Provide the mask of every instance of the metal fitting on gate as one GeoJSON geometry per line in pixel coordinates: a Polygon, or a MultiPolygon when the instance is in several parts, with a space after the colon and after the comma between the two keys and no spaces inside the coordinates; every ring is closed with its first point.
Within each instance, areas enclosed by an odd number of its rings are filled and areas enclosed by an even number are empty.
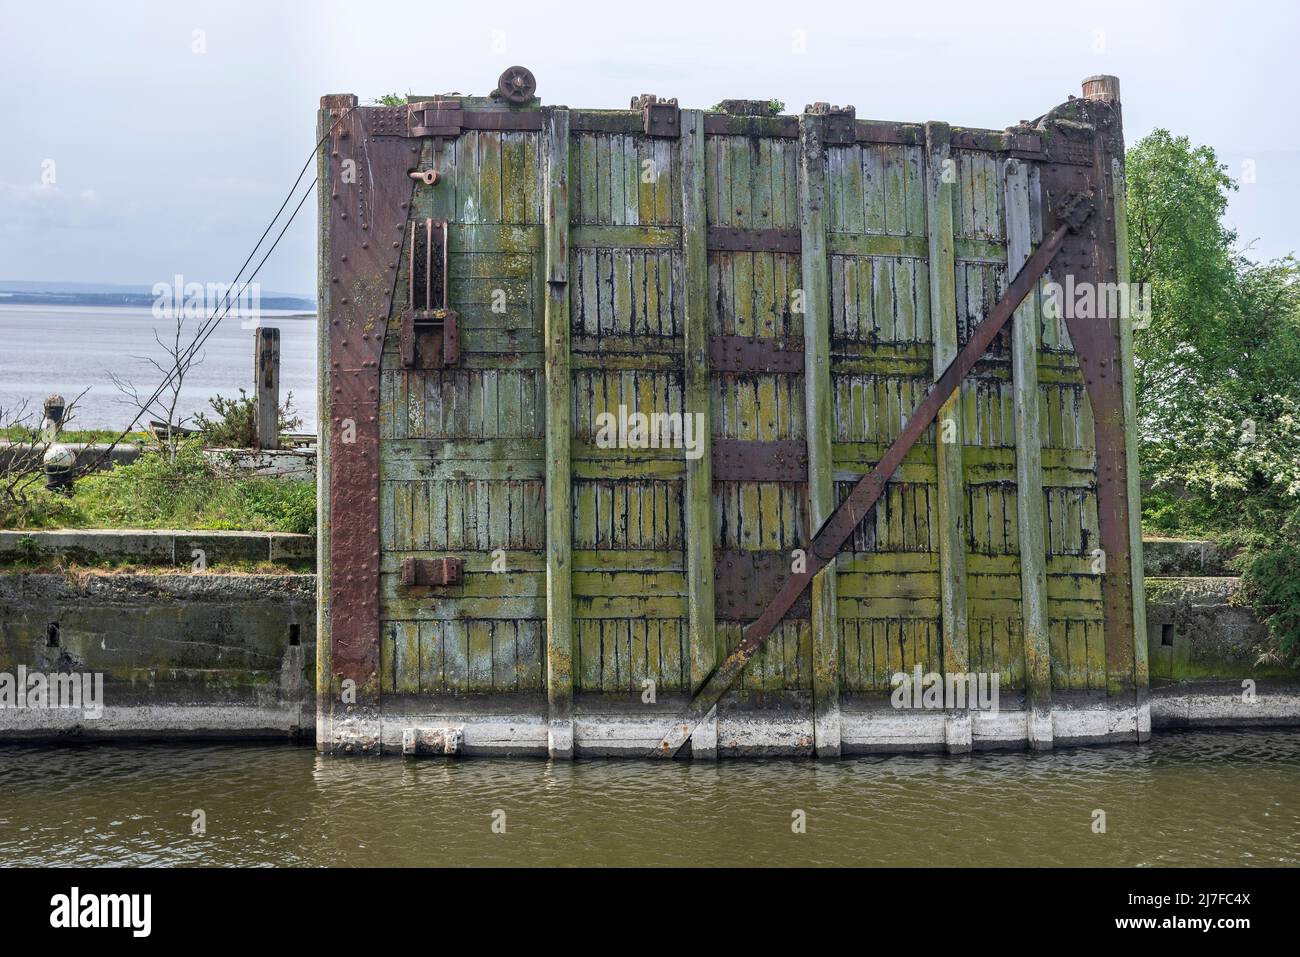
{"type": "Polygon", "coordinates": [[[1071,233],[1078,233],[1096,209],[1091,193],[1078,193],[1070,196],[1060,214],[1060,221],[1066,225],[1071,233]]]}
{"type": "Polygon", "coordinates": [[[426,170],[411,170],[408,175],[413,179],[426,185],[435,185],[441,180],[441,175],[436,169],[428,169],[426,170]]]}
{"type": "Polygon", "coordinates": [[[506,69],[499,78],[497,87],[492,94],[493,98],[502,99],[517,105],[527,104],[533,99],[537,86],[535,76],[528,68],[516,65],[506,69]]]}
{"type": "Polygon", "coordinates": [[[631,99],[630,109],[641,110],[643,117],[643,131],[645,135],[666,138],[676,138],[680,136],[680,111],[677,98],[661,98],[653,94],[643,94],[631,99]]]}
{"type": "Polygon", "coordinates": [[[458,316],[449,306],[448,255],[448,222],[430,218],[420,222],[411,222],[408,255],[408,310],[401,315],[399,349],[402,368],[439,369],[459,363],[458,316]]]}
{"type": "Polygon", "coordinates": [[[806,113],[825,117],[823,142],[828,145],[852,145],[856,139],[856,114],[855,107],[851,105],[842,107],[823,102],[818,102],[806,106],[806,113]]]}
{"type": "Polygon", "coordinates": [[[401,570],[401,585],[407,589],[425,589],[437,586],[460,584],[463,579],[463,560],[456,557],[445,557],[430,559],[407,558],[403,559],[401,570]]]}

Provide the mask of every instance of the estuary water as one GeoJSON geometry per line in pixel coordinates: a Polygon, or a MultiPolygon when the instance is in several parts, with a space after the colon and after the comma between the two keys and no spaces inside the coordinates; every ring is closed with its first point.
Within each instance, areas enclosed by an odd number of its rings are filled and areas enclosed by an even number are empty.
{"type": "MultiPolygon", "coordinates": [[[[175,321],[156,319],[148,308],[0,304],[0,409],[11,409],[24,399],[39,419],[42,400],[51,393],[60,393],[69,401],[88,387],[91,391],[82,399],[70,428],[122,428],[135,416],[135,409],[123,402],[109,375],[113,372],[135,386],[144,396],[152,393],[164,377],[147,362],[151,357],[170,369],[154,332],[166,343],[175,335],[175,321]]],[[[183,416],[210,411],[207,400],[213,395],[237,396],[240,387],[252,391],[254,376],[254,333],[232,315],[216,326],[183,383],[180,405],[183,416]]],[[[281,396],[293,391],[293,405],[304,422],[299,431],[314,432],[316,425],[316,317],[263,309],[261,324],[281,329],[281,396]]],[[[191,342],[202,320],[190,318],[184,327],[182,346],[191,342]]]]}
{"type": "Polygon", "coordinates": [[[310,866],[829,865],[1294,866],[1300,862],[1300,729],[1162,733],[1147,745],[1065,749],[1046,754],[1011,753],[857,758],[833,762],[769,760],[718,763],[464,759],[326,758],[301,745],[0,746],[0,865],[287,865],[310,866]]]}

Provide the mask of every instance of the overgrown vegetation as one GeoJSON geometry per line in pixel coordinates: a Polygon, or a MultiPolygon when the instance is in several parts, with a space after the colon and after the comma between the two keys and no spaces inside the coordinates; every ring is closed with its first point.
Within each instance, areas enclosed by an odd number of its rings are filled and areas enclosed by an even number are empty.
{"type": "MultiPolygon", "coordinates": [[[[105,444],[121,439],[120,444],[141,444],[153,441],[148,432],[142,430],[128,433],[124,438],[119,430],[93,429],[74,429],[59,431],[59,441],[67,443],[105,444]]],[[[0,441],[32,444],[40,440],[40,433],[38,428],[12,425],[0,428],[0,441]]]]}
{"type": "Polygon", "coordinates": [[[1243,577],[1244,595],[1270,630],[1278,659],[1300,664],[1300,289],[1298,264],[1292,256],[1264,263],[1253,261],[1222,221],[1230,192],[1238,188],[1213,150],[1158,129],[1127,151],[1128,211],[1132,282],[1152,285],[1151,325],[1135,333],[1141,466],[1146,487],[1143,506],[1145,528],[1160,533],[1211,537],[1239,551],[1236,563],[1243,577]]]}
{"type": "Polygon", "coordinates": [[[85,476],[77,481],[71,495],[37,488],[21,500],[0,502],[0,528],[91,527],[116,528],[233,529],[314,533],[317,515],[314,483],[247,477],[226,472],[204,456],[199,440],[181,442],[174,459],[165,452],[149,450],[135,462],[85,476]]]}
{"type": "MultiPolygon", "coordinates": [[[[203,445],[216,448],[252,448],[256,437],[256,400],[241,387],[238,398],[229,398],[218,395],[208,399],[213,414],[197,413],[194,418],[203,445]]],[[[302,427],[302,418],[294,414],[291,390],[278,412],[278,429],[280,433],[290,432],[302,427]]]]}

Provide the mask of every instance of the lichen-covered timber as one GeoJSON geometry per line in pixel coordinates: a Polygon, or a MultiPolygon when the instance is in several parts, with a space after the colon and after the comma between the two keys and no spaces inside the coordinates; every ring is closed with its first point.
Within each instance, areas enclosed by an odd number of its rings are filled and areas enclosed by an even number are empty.
{"type": "MultiPolygon", "coordinates": [[[[358,106],[354,96],[322,100],[321,229],[322,502],[317,744],[323,750],[376,754],[456,728],[459,752],[649,755],[806,556],[815,533],[904,430],[911,414],[1077,195],[1088,197],[1097,213],[1050,264],[1045,282],[1117,283],[1124,263],[1115,234],[1123,155],[1117,80],[1090,78],[1084,95],[1006,132],[859,120],[853,110],[814,103],[800,116],[773,116],[765,104],[727,100],[727,112],[704,112],[643,96],[627,111],[570,110],[516,95],[413,97],[402,107],[358,106]]],[[[808,754],[1142,739],[1150,730],[1140,592],[1127,319],[1052,315],[1040,289],[1030,294],[895,471],[879,501],[698,724],[680,754],[808,754]],[[997,713],[945,696],[932,708],[896,708],[894,675],[916,670],[998,677],[997,713]]]]}

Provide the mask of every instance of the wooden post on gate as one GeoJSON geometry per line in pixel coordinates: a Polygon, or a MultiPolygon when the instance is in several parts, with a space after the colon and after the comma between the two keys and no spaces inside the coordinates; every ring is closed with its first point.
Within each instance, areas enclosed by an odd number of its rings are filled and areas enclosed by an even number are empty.
{"type": "Polygon", "coordinates": [[[555,107],[545,114],[543,137],[545,152],[544,230],[546,289],[544,316],[546,552],[546,678],[548,721],[548,754],[552,759],[571,760],[575,753],[573,710],[573,664],[575,653],[572,581],[573,508],[572,503],[572,388],[569,271],[570,220],[569,203],[569,169],[570,115],[567,108],[555,107]]]}
{"type": "MultiPolygon", "coordinates": [[[[970,670],[966,557],[965,483],[962,458],[962,388],[959,384],[938,414],[936,444],[937,521],[939,529],[940,603],[942,646],[942,671],[946,674],[965,674],[970,670]]],[[[957,320],[954,231],[954,194],[958,192],[957,160],[951,151],[951,128],[943,122],[928,122],[925,126],[926,146],[927,226],[934,375],[939,376],[957,356],[960,347],[957,320]]],[[[945,743],[950,752],[963,753],[972,749],[972,728],[969,710],[950,710],[945,717],[945,743]]]]}
{"type": "MultiPolygon", "coordinates": [[[[810,529],[816,532],[835,510],[832,443],[834,420],[830,349],[830,271],[826,245],[827,230],[825,117],[805,113],[800,119],[801,160],[799,178],[799,206],[801,237],[801,271],[804,299],[804,337],[806,416],[809,465],[808,498],[810,529]]],[[[811,625],[813,646],[814,748],[817,757],[840,757],[841,751],[840,680],[841,641],[839,635],[836,564],[833,560],[812,582],[811,625]]]]}
{"type": "Polygon", "coordinates": [[[274,450],[279,448],[278,418],[279,414],[280,348],[280,329],[273,327],[258,327],[255,331],[255,355],[256,401],[254,447],[259,450],[274,450]]]}

